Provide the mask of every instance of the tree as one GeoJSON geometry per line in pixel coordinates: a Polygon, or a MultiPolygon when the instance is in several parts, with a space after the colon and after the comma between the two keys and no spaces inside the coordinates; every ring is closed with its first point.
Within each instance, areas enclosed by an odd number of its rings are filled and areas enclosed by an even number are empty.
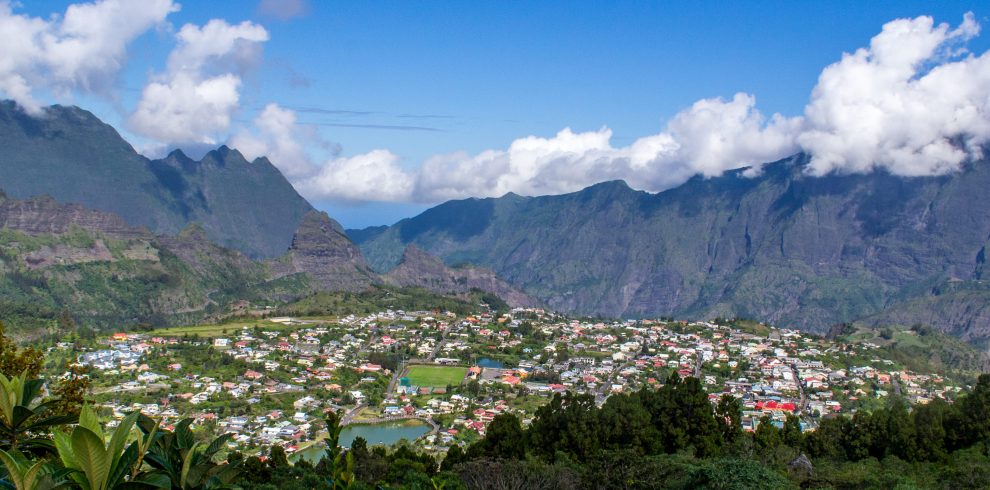
{"type": "Polygon", "coordinates": [[[952,423],[947,426],[951,428],[948,435],[951,449],[960,449],[968,447],[978,442],[990,440],[990,374],[983,374],[978,377],[977,383],[973,390],[965,396],[957,403],[958,407],[955,414],[952,418],[952,423]]]}
{"type": "Polygon", "coordinates": [[[488,426],[485,438],[472,445],[468,454],[501,459],[524,459],[526,448],[524,434],[519,420],[514,414],[504,413],[496,416],[488,426]]]}
{"type": "Polygon", "coordinates": [[[43,451],[50,446],[49,440],[41,436],[56,426],[74,423],[78,418],[74,415],[54,413],[53,408],[59,400],[40,401],[40,392],[44,382],[39,379],[27,379],[28,372],[9,378],[0,373],[0,449],[15,450],[20,446],[43,451]]]}
{"type": "Polygon", "coordinates": [[[911,459],[917,461],[924,461],[941,462],[947,459],[945,422],[949,408],[948,404],[939,398],[929,403],[915,406],[911,414],[912,424],[915,429],[915,453],[911,459]]]}
{"type": "Polygon", "coordinates": [[[552,460],[558,451],[571,455],[579,461],[584,461],[601,449],[601,433],[599,427],[599,420],[593,396],[586,394],[578,394],[569,391],[565,395],[555,394],[549,403],[537,409],[534,419],[527,432],[528,447],[536,454],[552,460]]]}
{"type": "Polygon", "coordinates": [[[851,429],[851,421],[846,417],[824,418],[820,423],[818,428],[804,439],[804,447],[810,456],[817,458],[825,458],[837,461],[846,460],[846,443],[847,435],[851,429]]]}
{"type": "Polygon", "coordinates": [[[51,394],[55,401],[53,408],[54,413],[69,415],[78,415],[82,407],[86,402],[86,396],[90,387],[89,369],[74,363],[66,366],[66,373],[54,383],[51,389],[51,394]]]}
{"type": "Polygon", "coordinates": [[[886,451],[888,455],[892,454],[904,460],[915,460],[917,456],[916,437],[914,422],[908,411],[908,405],[901,397],[895,397],[886,411],[887,415],[886,440],[888,444],[886,451]]]}
{"type": "Polygon", "coordinates": [[[799,418],[791,414],[787,414],[781,433],[781,441],[786,445],[792,448],[798,449],[802,449],[803,435],[799,418]]]}
{"type": "Polygon", "coordinates": [[[467,459],[463,450],[460,445],[454,444],[447,452],[441,464],[441,470],[446,471],[453,471],[455,466],[463,462],[467,459]]]}
{"type": "Polygon", "coordinates": [[[779,429],[773,425],[772,421],[768,416],[764,416],[760,421],[754,434],[754,441],[759,449],[764,452],[769,452],[775,450],[782,442],[782,437],[779,429]]]}
{"type": "Polygon", "coordinates": [[[288,459],[284,449],[281,445],[275,444],[271,446],[269,451],[268,464],[274,471],[289,466],[288,459]]]}
{"type": "Polygon", "coordinates": [[[714,417],[711,405],[699,379],[692,377],[688,377],[676,387],[674,399],[677,408],[675,418],[671,422],[683,426],[688,438],[688,443],[695,448],[696,454],[702,457],[714,455],[719,451],[721,440],[719,427],[714,417]]]}
{"type": "Polygon", "coordinates": [[[722,440],[728,443],[734,443],[742,433],[741,421],[742,413],[742,405],[738,398],[730,395],[723,395],[719,400],[715,410],[715,419],[719,424],[722,440]]]}
{"type": "Polygon", "coordinates": [[[602,444],[606,449],[627,449],[644,454],[652,454],[659,447],[657,430],[652,424],[650,414],[636,398],[624,395],[614,395],[608,398],[599,413],[602,444]]]}
{"type": "Polygon", "coordinates": [[[26,372],[29,378],[34,378],[38,377],[43,366],[43,354],[39,351],[31,347],[20,349],[16,346],[14,342],[5,335],[5,325],[0,321],[0,374],[10,378],[26,372]]]}

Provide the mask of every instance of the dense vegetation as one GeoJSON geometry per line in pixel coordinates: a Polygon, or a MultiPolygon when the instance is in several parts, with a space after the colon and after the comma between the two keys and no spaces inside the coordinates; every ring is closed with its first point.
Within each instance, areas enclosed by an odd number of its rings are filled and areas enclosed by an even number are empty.
{"type": "Polygon", "coordinates": [[[317,316],[347,314],[364,315],[388,309],[410,311],[429,311],[434,310],[449,311],[462,315],[470,314],[476,311],[479,303],[488,304],[492,309],[507,311],[508,305],[498,297],[478,290],[472,291],[470,297],[466,300],[436,294],[421,288],[399,288],[381,285],[376,285],[363,292],[319,292],[277,309],[278,314],[301,316],[317,316]]]}
{"type": "Polygon", "coordinates": [[[803,432],[797,418],[789,415],[780,428],[765,418],[754,434],[742,432],[739,425],[740,405],[733,397],[722,397],[713,411],[699,381],[693,378],[678,379],[674,374],[663,388],[610,397],[601,408],[596,408],[591,397],[580,395],[558,395],[539,412],[526,430],[513,415],[500,415],[491,423],[486,437],[463,452],[453,449],[442,465],[464,476],[464,464],[473,469],[487,468],[493,479],[502,479],[499,468],[515,473],[528,470],[532,479],[572,479],[592,488],[772,488],[776,487],[843,488],[983,488],[990,484],[990,459],[987,454],[990,437],[990,375],[981,376],[973,391],[952,405],[939,401],[913,407],[896,398],[885,408],[848,417],[826,418],[815,432],[803,432]],[[500,466],[478,465],[477,461],[500,460],[500,466]]]}

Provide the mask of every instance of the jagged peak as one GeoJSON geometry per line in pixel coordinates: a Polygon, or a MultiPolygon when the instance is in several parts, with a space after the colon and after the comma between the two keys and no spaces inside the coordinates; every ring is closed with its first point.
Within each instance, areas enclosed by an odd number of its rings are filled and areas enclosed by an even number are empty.
{"type": "Polygon", "coordinates": [[[234,162],[242,162],[247,163],[247,161],[241,152],[226,145],[220,145],[219,147],[207,153],[201,161],[204,161],[210,159],[222,164],[234,162]]]}
{"type": "Polygon", "coordinates": [[[620,190],[632,190],[625,180],[617,179],[616,180],[604,181],[585,188],[584,191],[597,191],[620,190]]]}
{"type": "Polygon", "coordinates": [[[165,158],[183,162],[187,161],[192,162],[195,161],[187,155],[182,149],[176,148],[169,153],[165,158]]]}

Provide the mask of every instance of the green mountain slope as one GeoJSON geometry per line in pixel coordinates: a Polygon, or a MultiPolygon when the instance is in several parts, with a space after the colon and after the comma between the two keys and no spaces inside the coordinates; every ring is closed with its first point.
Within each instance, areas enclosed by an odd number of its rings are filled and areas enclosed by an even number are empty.
{"type": "Polygon", "coordinates": [[[177,150],[162,160],[150,160],[138,154],[114,129],[86,111],[75,107],[51,106],[43,117],[31,117],[9,102],[0,102],[0,185],[9,196],[20,200],[48,194],[63,203],[77,203],[92,209],[115,213],[132,226],[143,226],[158,234],[175,234],[191,223],[198,223],[215,243],[239,250],[252,257],[267,258],[279,256],[287,250],[297,226],[311,207],[267,159],[261,158],[249,163],[238,151],[222,147],[209,153],[200,161],[193,161],[177,150]]]}
{"type": "Polygon", "coordinates": [[[0,196],[0,316],[17,331],[30,332],[46,327],[64,312],[81,324],[106,328],[144,323],[163,325],[203,319],[224,312],[233,301],[294,299],[310,293],[312,289],[305,274],[274,278],[267,266],[232,250],[213,245],[199,226],[192,225],[175,236],[156,236],[145,230],[128,226],[117,216],[72,205],[60,204],[49,198],[20,201],[0,196]]]}
{"type": "Polygon", "coordinates": [[[976,161],[960,173],[941,177],[902,178],[883,173],[813,177],[802,172],[807,158],[801,155],[768,165],[760,176],[748,179],[739,170],[714,179],[695,178],[677,188],[657,194],[634,191],[622,182],[603,183],[572,194],[530,198],[511,195],[496,199],[474,199],[448,202],[386,229],[354,233],[371,266],[382,272],[393,268],[410,242],[450,264],[471,263],[491,268],[503,279],[561,311],[611,316],[748,317],[780,325],[822,331],[832,324],[867,318],[909,324],[922,320],[950,330],[950,324],[934,320],[948,318],[965,330],[953,332],[977,344],[990,337],[990,321],[959,301],[930,303],[940,309],[930,314],[917,314],[925,308],[905,306],[932,296],[954,281],[983,281],[990,225],[990,164],[976,161]],[[885,312],[903,312],[883,319],[885,312]]]}

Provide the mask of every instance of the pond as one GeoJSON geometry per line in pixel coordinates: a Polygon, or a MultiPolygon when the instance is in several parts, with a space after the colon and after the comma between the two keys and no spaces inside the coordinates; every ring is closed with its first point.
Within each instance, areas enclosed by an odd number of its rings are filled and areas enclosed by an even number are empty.
{"type": "Polygon", "coordinates": [[[480,358],[477,363],[479,367],[485,368],[504,369],[504,363],[500,361],[487,358],[480,358]]]}
{"type": "MultiPolygon", "coordinates": [[[[377,444],[392,445],[403,439],[412,441],[429,432],[430,428],[427,424],[413,420],[391,422],[376,424],[360,424],[348,425],[342,429],[338,443],[343,447],[349,447],[355,438],[364,437],[370,447],[377,444]]],[[[311,446],[294,455],[291,460],[298,461],[301,457],[315,464],[323,457],[325,450],[325,444],[319,443],[311,446]]]]}

